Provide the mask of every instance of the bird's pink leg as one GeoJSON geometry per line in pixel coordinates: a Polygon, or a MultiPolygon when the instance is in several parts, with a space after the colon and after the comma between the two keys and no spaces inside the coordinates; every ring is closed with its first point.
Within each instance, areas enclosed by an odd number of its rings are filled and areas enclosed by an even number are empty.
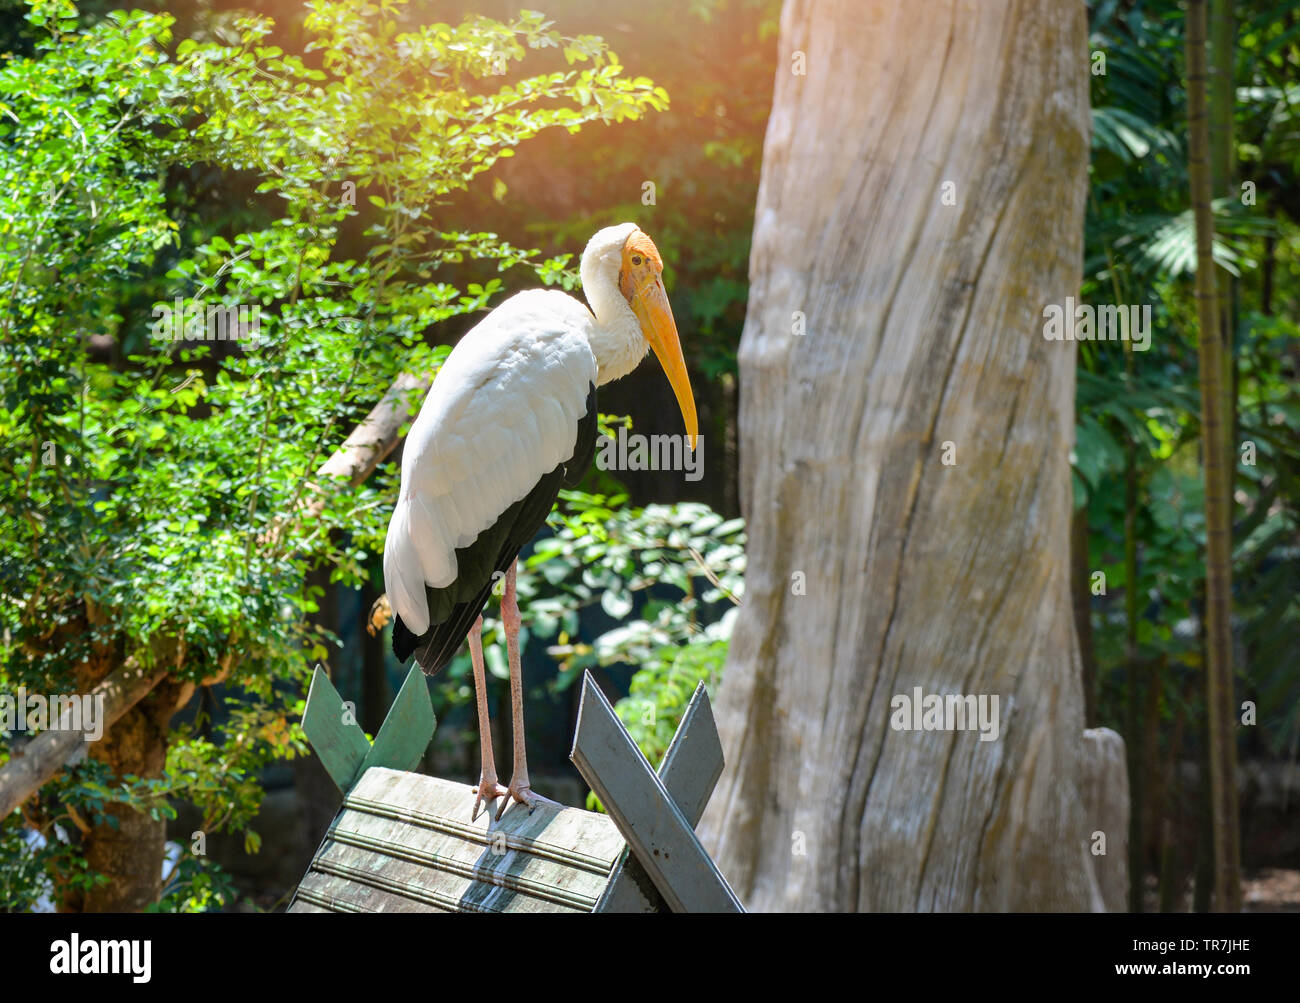
{"type": "Polygon", "coordinates": [[[504,800],[497,813],[498,820],[511,803],[511,799],[527,806],[531,812],[539,802],[555,803],[532,792],[526,763],[521,662],[518,637],[521,625],[516,592],[516,562],[512,562],[506,577],[501,607],[503,624],[506,640],[511,689],[513,745],[514,759],[512,777],[507,789],[510,796],[504,800]]]}
{"type": "Polygon", "coordinates": [[[481,752],[481,774],[478,786],[474,790],[476,797],[471,817],[472,822],[477,817],[485,800],[489,805],[496,797],[504,797],[509,792],[499,784],[495,768],[488,708],[481,633],[482,621],[481,615],[476,621],[469,634],[469,641],[477,706],[481,752]]]}

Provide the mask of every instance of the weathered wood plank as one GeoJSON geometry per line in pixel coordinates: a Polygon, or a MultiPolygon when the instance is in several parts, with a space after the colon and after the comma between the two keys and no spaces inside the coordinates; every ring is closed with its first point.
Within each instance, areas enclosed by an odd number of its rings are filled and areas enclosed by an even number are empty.
{"type": "Polygon", "coordinates": [[[416,666],[412,666],[373,743],[368,741],[363,730],[348,710],[326,673],[318,665],[313,674],[301,726],[337,788],[346,793],[372,765],[408,770],[418,763],[432,737],[436,723],[423,674],[416,666]]]}
{"type": "Polygon", "coordinates": [[[743,912],[743,907],[697,838],[693,830],[659,778],[644,759],[588,672],[584,677],[578,725],[571,757],[673,911],[710,912],[743,912]]]}
{"type": "Polygon", "coordinates": [[[564,806],[540,804],[532,814],[521,807],[512,807],[499,822],[491,823],[488,812],[482,812],[477,819],[470,819],[474,800],[471,786],[439,778],[382,768],[372,768],[345,799],[344,808],[356,807],[369,812],[387,810],[414,824],[441,830],[485,845],[491,839],[499,839],[540,856],[551,856],[565,864],[606,873],[623,847],[623,840],[609,816],[564,806]]]}
{"type": "Polygon", "coordinates": [[[362,729],[345,707],[343,701],[325,672],[318,665],[313,673],[302,721],[303,730],[325,769],[340,791],[346,791],[355,777],[358,769],[371,749],[362,729]]]}
{"type": "Polygon", "coordinates": [[[306,897],[301,886],[297,891],[294,904],[286,911],[296,913],[328,914],[334,911],[326,906],[317,904],[306,897]]]}
{"type": "MultiPolygon", "coordinates": [[[[724,767],[724,758],[705,685],[700,681],[659,767],[658,774],[668,792],[692,828],[697,824],[724,767]]],[[[596,907],[595,912],[640,913],[668,911],[668,905],[635,855],[626,849],[615,866],[612,878],[596,907]]]]}
{"type": "Polygon", "coordinates": [[[374,843],[364,847],[333,840],[313,864],[312,876],[330,875],[356,888],[343,896],[359,896],[363,888],[383,893],[391,901],[401,900],[401,904],[385,906],[388,911],[426,911],[430,908],[450,911],[501,912],[543,911],[550,912],[591,912],[604,883],[588,879],[574,887],[554,878],[573,875],[511,852],[497,858],[489,848],[478,848],[478,860],[456,861],[447,856],[421,855],[396,857],[374,843]]]}
{"type": "Polygon", "coordinates": [[[700,682],[667,750],[658,772],[682,814],[694,823],[702,814],[725,765],[724,754],[705,685],[700,682]]]}
{"type": "Polygon", "coordinates": [[[394,912],[463,911],[486,912],[590,912],[608,884],[611,870],[625,844],[611,818],[573,808],[541,805],[531,814],[522,808],[509,810],[498,823],[486,812],[470,820],[474,798],[471,786],[376,766],[368,770],[348,794],[289,910],[394,912]]]}
{"type": "Polygon", "coordinates": [[[434,733],[436,722],[424,674],[417,666],[413,665],[387,714],[354,779],[359,779],[372,765],[401,770],[410,770],[419,763],[434,733]]]}
{"type": "Polygon", "coordinates": [[[421,913],[454,911],[454,898],[451,903],[442,902],[431,896],[420,897],[416,894],[401,895],[402,887],[398,882],[383,882],[383,872],[375,871],[376,881],[367,880],[371,875],[364,871],[352,872],[345,867],[335,869],[313,870],[304,879],[297,892],[290,912],[302,912],[303,906],[316,907],[319,911],[351,913],[421,913]]]}
{"type": "Polygon", "coordinates": [[[330,831],[331,843],[317,861],[332,859],[348,862],[355,860],[378,861],[395,873],[408,873],[416,879],[424,872],[440,872],[426,875],[425,884],[435,881],[460,883],[480,881],[521,894],[549,900],[559,905],[590,910],[607,884],[610,865],[607,859],[600,871],[569,866],[551,857],[534,855],[529,842],[491,837],[484,843],[460,838],[445,831],[424,828],[402,821],[357,811],[346,813],[330,831]]]}

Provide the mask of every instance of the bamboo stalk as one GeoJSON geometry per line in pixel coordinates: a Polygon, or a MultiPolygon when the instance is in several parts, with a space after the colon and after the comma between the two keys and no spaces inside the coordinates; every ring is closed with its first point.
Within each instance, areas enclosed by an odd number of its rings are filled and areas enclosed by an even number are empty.
{"type": "Polygon", "coordinates": [[[1223,344],[1219,321],[1217,279],[1212,255],[1213,223],[1206,85],[1206,0],[1188,0],[1186,37],[1190,184],[1197,243],[1196,295],[1200,331],[1199,360],[1207,548],[1206,565],[1207,699],[1210,730],[1210,782],[1215,874],[1215,910],[1235,912],[1241,909],[1240,864],[1230,613],[1231,557],[1230,490],[1229,471],[1224,469],[1223,432],[1223,344]]]}

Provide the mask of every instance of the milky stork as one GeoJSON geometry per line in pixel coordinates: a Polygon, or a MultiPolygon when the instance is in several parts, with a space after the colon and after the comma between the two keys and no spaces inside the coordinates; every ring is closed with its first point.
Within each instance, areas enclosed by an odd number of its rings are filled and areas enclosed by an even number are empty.
{"type": "Polygon", "coordinates": [[[652,348],[663,367],[680,406],[692,449],[696,445],[697,415],[674,320],[662,280],[662,259],[652,240],[634,224],[626,223],[597,231],[585,248],[579,273],[590,308],[560,291],[532,290],[509,298],[462,338],[439,371],[405,442],[399,497],[385,542],[384,579],[394,614],[393,649],[403,663],[413,654],[425,673],[432,676],[451,660],[468,632],[483,762],[471,818],[476,818],[483,803],[502,797],[497,819],[514,800],[532,809],[539,797],[531,791],[525,753],[519,644],[520,619],[515,588],[516,554],[542,526],[561,487],[576,485],[591,462],[597,435],[596,388],[630,373],[652,348]],[[514,764],[509,786],[499,786],[492,753],[481,636],[481,613],[497,580],[505,579],[501,606],[510,675],[514,764]]]}

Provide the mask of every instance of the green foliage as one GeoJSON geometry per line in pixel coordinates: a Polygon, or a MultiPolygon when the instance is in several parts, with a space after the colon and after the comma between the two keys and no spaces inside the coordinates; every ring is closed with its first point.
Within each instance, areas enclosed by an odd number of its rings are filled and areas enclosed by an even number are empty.
{"type": "Polygon", "coordinates": [[[588,666],[621,663],[643,666],[668,656],[665,652],[699,639],[711,641],[729,637],[734,607],[713,622],[704,623],[704,612],[719,603],[739,603],[745,564],[743,525],[740,520],[726,520],[703,504],[652,505],[641,508],[625,506],[622,499],[562,491],[562,504],[552,516],[556,536],[540,542],[525,564],[530,573],[540,576],[555,593],[528,604],[534,630],[542,636],[556,636],[563,670],[557,685],[566,687],[588,666]],[[596,637],[589,645],[571,643],[577,631],[577,609],[596,603],[620,625],[596,637]]]}
{"type": "Polygon", "coordinates": [[[730,641],[699,638],[680,648],[661,648],[650,662],[633,676],[629,696],[616,703],[616,712],[649,762],[657,768],[698,685],[702,682],[712,694],[720,680],[730,641]]]}
{"type": "MultiPolygon", "coordinates": [[[[309,570],[327,566],[332,582],[359,586],[383,540],[396,472],[387,468],[362,486],[317,482],[314,473],[401,371],[434,373],[447,351],[424,342],[433,325],[486,309],[504,286],[499,278],[458,287],[447,268],[472,259],[562,283],[569,277],[564,260],[545,260],[490,233],[458,230],[441,203],[543,130],[628,120],[664,106],[666,97],[649,79],[624,77],[619,60],[598,37],[562,35],[535,12],[504,23],[480,17],[400,31],[398,0],[314,2],[306,21],[309,60],[265,43],[273,25],[266,17],[238,18],[230,41],[182,40],[172,56],[171,16],[116,12],[85,27],[70,0],[32,0],[27,21],[42,34],[32,58],[10,58],[0,70],[0,533],[0,690],[74,691],[133,657],[147,662],[159,637],[180,644],[172,678],[192,682],[228,678],[222,727],[182,729],[172,736],[163,778],[107,777],[87,760],[62,791],[95,819],[110,800],[165,816],[171,796],[194,800],[213,828],[245,828],[260,801],[255,769],[304,750],[274,683],[299,691],[335,639],[309,623],[321,591],[306,584],[309,570]],[[247,178],[276,210],[255,227],[216,233],[204,228],[169,180],[200,166],[247,178]],[[256,336],[235,341],[170,339],[166,312],[177,304],[184,334],[203,336],[219,310],[243,310],[257,321],[256,336]],[[502,79],[498,72],[548,50],[568,67],[502,79]],[[341,254],[341,233],[361,229],[363,253],[341,254]]],[[[195,875],[182,905],[217,901],[215,877],[195,875]]],[[[59,809],[47,792],[33,824],[51,826],[59,809]]]]}
{"type": "MultiPolygon", "coordinates": [[[[635,666],[630,695],[615,706],[642,751],[656,767],[699,681],[714,690],[720,678],[743,587],[745,565],[744,536],[742,520],[726,520],[703,504],[631,506],[624,495],[607,496],[564,490],[549,523],[555,535],[538,540],[533,552],[519,563],[517,580],[523,621],[521,645],[549,640],[547,651],[561,666],[550,690],[566,690],[590,667],[635,666]],[[598,608],[616,624],[592,637],[585,636],[580,613],[598,608]]],[[[434,686],[444,706],[471,700],[469,655],[461,652],[434,686]]],[[[485,663],[490,673],[500,679],[508,678],[498,620],[490,616],[491,605],[484,616],[485,663]]],[[[601,416],[604,427],[616,420],[601,416]]]]}
{"type": "Polygon", "coordinates": [[[233,881],[219,866],[203,857],[189,854],[182,849],[174,869],[165,882],[163,892],[158,902],[146,908],[145,912],[172,913],[192,913],[212,911],[235,901],[236,891],[233,881]]]}
{"type": "Polygon", "coordinates": [[[66,836],[66,831],[52,828],[48,834],[13,824],[0,826],[0,906],[0,913],[29,912],[44,898],[52,901],[56,889],[50,875],[59,874],[62,887],[71,890],[86,890],[109,879],[90,872],[86,861],[66,836]]]}
{"type": "MultiPolygon", "coordinates": [[[[1200,461],[1201,437],[1196,352],[1197,327],[1192,289],[1195,243],[1188,198],[1182,9],[1176,2],[1133,5],[1104,0],[1092,9],[1090,48],[1106,53],[1106,75],[1093,76],[1093,145],[1083,295],[1089,303],[1143,304],[1152,308],[1152,349],[1128,354],[1118,343],[1080,343],[1074,470],[1077,503],[1088,508],[1092,570],[1103,570],[1115,587],[1095,604],[1103,715],[1114,726],[1125,720],[1124,701],[1135,697],[1118,684],[1128,670],[1124,600],[1130,588],[1138,592],[1137,661],[1171,666],[1156,706],[1166,719],[1195,706],[1201,665],[1198,582],[1204,577],[1204,526],[1200,461]],[[1130,516],[1138,547],[1137,581],[1125,581],[1124,527],[1130,516]],[[1125,508],[1125,475],[1130,461],[1138,494],[1137,512],[1125,508]]],[[[1239,304],[1232,333],[1237,404],[1235,441],[1255,450],[1255,463],[1237,462],[1235,490],[1234,611],[1240,648],[1236,661],[1243,697],[1260,703],[1259,729],[1245,732],[1261,751],[1282,752],[1300,735],[1300,679],[1280,652],[1300,648],[1300,562],[1283,541],[1295,539],[1300,523],[1296,486],[1300,465],[1296,386],[1286,361],[1296,350],[1300,240],[1298,208],[1285,191],[1300,164],[1294,116],[1295,35],[1283,27],[1300,9],[1292,2],[1237,4],[1237,94],[1234,129],[1239,176],[1250,181],[1257,202],[1236,191],[1216,192],[1214,256],[1224,275],[1235,277],[1239,304]]]]}
{"type": "MultiPolygon", "coordinates": [[[[623,663],[637,666],[628,695],[615,708],[645,757],[657,767],[699,681],[716,693],[743,587],[745,557],[742,521],[725,519],[702,504],[654,505],[639,509],[623,505],[624,500],[564,491],[563,504],[551,517],[557,535],[541,542],[525,564],[542,594],[527,604],[533,632],[558,641],[550,650],[562,663],[557,689],[571,684],[587,666],[623,663]],[[597,602],[618,625],[585,644],[575,639],[578,609],[597,602]]],[[[589,807],[601,809],[597,798],[588,795],[589,807]]]]}
{"type": "MultiPolygon", "coordinates": [[[[505,165],[501,175],[504,192],[482,191],[463,200],[470,212],[500,220],[502,229],[535,235],[555,249],[581,247],[596,225],[634,220],[652,235],[665,260],[665,278],[698,394],[709,395],[717,383],[736,374],[736,356],[748,293],[748,259],[763,140],[770,104],[780,0],[694,0],[688,4],[623,5],[617,12],[618,28],[635,39],[639,62],[655,68],[656,80],[673,99],[668,110],[638,125],[634,136],[618,130],[592,130],[579,137],[541,137],[537,159],[505,165]],[[644,204],[644,183],[655,184],[655,204],[644,204]],[[564,174],[580,181],[566,184],[564,174]]],[[[558,0],[551,9],[588,13],[582,0],[558,0]]],[[[704,431],[722,441],[723,428],[704,431]]]]}
{"type": "MultiPolygon", "coordinates": [[[[560,502],[548,520],[555,535],[538,540],[533,552],[519,562],[517,584],[524,627],[521,638],[525,648],[532,638],[553,640],[547,650],[561,665],[553,689],[562,691],[578,679],[585,668],[612,665],[658,666],[673,659],[675,650],[694,643],[708,644],[729,638],[736,605],[742,596],[745,559],[742,520],[725,520],[702,503],[632,507],[624,494],[611,497],[561,490],[560,502]],[[582,639],[579,612],[596,606],[619,624],[589,640],[582,639]]],[[[491,605],[484,617],[485,664],[491,673],[501,679],[509,677],[499,638],[500,623],[490,615],[491,605]]],[[[461,700],[468,700],[469,658],[463,651],[449,667],[448,677],[461,700]]]]}

